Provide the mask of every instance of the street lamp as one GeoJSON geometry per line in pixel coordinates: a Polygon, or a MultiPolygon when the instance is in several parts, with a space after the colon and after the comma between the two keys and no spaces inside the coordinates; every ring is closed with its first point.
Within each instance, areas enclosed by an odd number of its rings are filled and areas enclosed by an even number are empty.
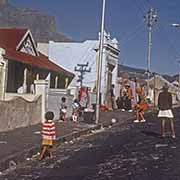
{"type": "Polygon", "coordinates": [[[101,84],[101,80],[102,68],[102,64],[103,50],[104,34],[104,28],[105,12],[105,8],[106,0],[103,0],[102,12],[101,31],[100,41],[99,48],[99,56],[97,64],[97,87],[96,102],[96,124],[98,124],[100,115],[100,98],[101,84]]]}
{"type": "Polygon", "coordinates": [[[176,23],[170,24],[174,27],[180,27],[180,24],[176,23]]]}

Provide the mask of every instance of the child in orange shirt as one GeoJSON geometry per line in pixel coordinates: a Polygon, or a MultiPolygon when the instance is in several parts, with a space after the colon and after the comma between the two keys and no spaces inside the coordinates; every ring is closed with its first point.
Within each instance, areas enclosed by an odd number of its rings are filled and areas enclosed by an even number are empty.
{"type": "Polygon", "coordinates": [[[147,102],[146,101],[145,97],[141,97],[140,103],[136,105],[135,109],[136,111],[136,120],[134,120],[135,123],[142,122],[146,122],[146,120],[144,118],[144,111],[147,110],[148,106],[147,102]]]}

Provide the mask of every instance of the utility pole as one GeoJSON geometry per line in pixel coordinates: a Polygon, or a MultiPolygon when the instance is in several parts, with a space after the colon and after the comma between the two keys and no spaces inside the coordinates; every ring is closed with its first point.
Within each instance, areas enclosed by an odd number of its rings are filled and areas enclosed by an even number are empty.
{"type": "MultiPolygon", "coordinates": [[[[178,72],[179,70],[178,75],[178,82],[179,80],[178,85],[178,101],[180,97],[180,60],[178,60],[178,69],[179,67],[178,72]]],[[[180,24],[178,23],[175,23],[171,24],[173,27],[180,28],[180,24]]]]}
{"type": "Polygon", "coordinates": [[[149,93],[149,83],[151,68],[151,56],[152,40],[152,29],[155,22],[157,21],[158,17],[155,11],[155,9],[151,8],[150,9],[146,15],[145,17],[147,22],[148,28],[148,46],[147,61],[147,73],[148,77],[147,84],[147,96],[149,93]]]}
{"type": "Polygon", "coordinates": [[[88,62],[85,64],[77,64],[77,68],[76,66],[74,70],[77,72],[80,72],[80,75],[78,75],[79,79],[78,78],[77,82],[80,82],[80,87],[82,87],[83,83],[84,76],[86,72],[91,72],[91,68],[87,69],[87,68],[89,64],[88,62]]]}
{"type": "Polygon", "coordinates": [[[102,64],[103,50],[104,34],[104,26],[105,14],[106,0],[103,0],[102,10],[101,29],[100,43],[99,46],[99,56],[97,64],[97,87],[96,102],[96,124],[100,123],[99,122],[100,112],[100,100],[101,84],[101,80],[102,68],[102,64]]]}
{"type": "Polygon", "coordinates": [[[154,103],[154,107],[156,107],[156,73],[154,71],[153,75],[154,79],[154,86],[153,84],[154,88],[153,94],[154,98],[153,96],[154,103]]]}

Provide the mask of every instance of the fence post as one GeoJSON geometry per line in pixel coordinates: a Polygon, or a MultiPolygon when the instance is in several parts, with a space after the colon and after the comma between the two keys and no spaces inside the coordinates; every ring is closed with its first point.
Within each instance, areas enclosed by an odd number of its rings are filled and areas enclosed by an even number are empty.
{"type": "Polygon", "coordinates": [[[48,86],[48,80],[36,80],[34,81],[35,87],[36,96],[37,95],[41,95],[42,97],[42,106],[41,113],[42,123],[44,120],[44,115],[46,111],[48,108],[48,89],[49,91],[48,86]]]}

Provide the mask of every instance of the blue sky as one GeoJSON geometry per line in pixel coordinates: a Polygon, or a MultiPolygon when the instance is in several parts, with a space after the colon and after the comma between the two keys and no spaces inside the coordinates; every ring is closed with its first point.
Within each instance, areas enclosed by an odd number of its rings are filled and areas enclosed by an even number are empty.
{"type": "MultiPolygon", "coordinates": [[[[147,12],[150,7],[154,7],[157,11],[159,17],[158,21],[154,26],[153,30],[152,49],[151,70],[154,71],[165,74],[178,74],[178,66],[177,62],[180,57],[180,28],[176,28],[171,26],[172,23],[180,23],[180,0],[111,0],[107,0],[106,8],[105,23],[106,31],[110,32],[112,36],[117,38],[120,44],[120,63],[134,67],[146,68],[147,60],[147,26],[143,17],[147,12]]],[[[100,23],[102,0],[22,0],[11,0],[10,2],[16,5],[36,9],[56,17],[57,23],[57,30],[74,39],[74,40],[81,41],[88,39],[96,39],[100,28],[100,23]]]]}

